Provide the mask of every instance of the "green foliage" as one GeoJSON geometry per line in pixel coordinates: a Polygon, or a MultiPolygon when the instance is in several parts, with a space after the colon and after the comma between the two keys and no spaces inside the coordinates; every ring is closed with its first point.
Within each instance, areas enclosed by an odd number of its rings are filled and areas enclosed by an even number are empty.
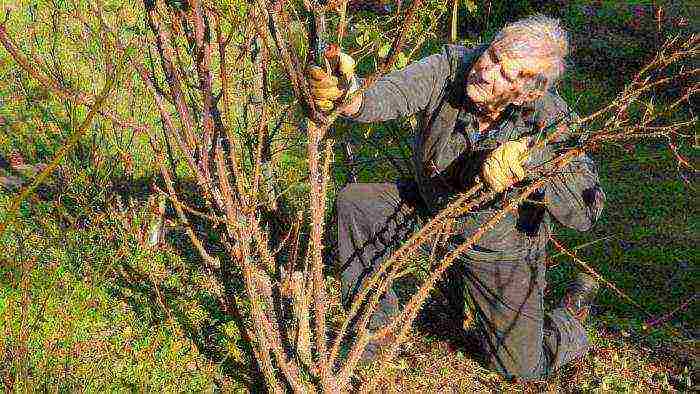
{"type": "MultiPolygon", "coordinates": [[[[36,389],[71,391],[165,390],[169,391],[236,390],[252,386],[248,344],[241,337],[241,324],[219,310],[211,279],[198,269],[198,258],[180,228],[171,229],[167,246],[147,247],[143,233],[151,218],[149,199],[155,179],[153,157],[146,136],[99,120],[39,194],[22,204],[17,222],[0,237],[0,323],[3,375],[12,377],[17,391],[36,389]]],[[[698,194],[680,179],[674,157],[665,146],[650,145],[635,152],[633,161],[624,147],[610,148],[595,154],[609,202],[600,223],[589,234],[562,230],[559,237],[571,245],[591,244],[577,253],[656,316],[676,307],[697,289],[698,194]]],[[[642,61],[651,55],[656,38],[650,16],[636,29],[631,5],[648,6],[646,1],[605,1],[599,6],[583,0],[546,3],[521,0],[510,2],[465,2],[461,10],[459,38],[467,45],[487,41],[503,23],[540,11],[559,16],[572,33],[574,65],[558,89],[580,114],[587,114],[609,101],[642,61]]],[[[586,359],[583,375],[568,370],[551,379],[552,389],[571,386],[570,377],[584,390],[633,390],[640,385],[668,390],[687,377],[681,358],[671,358],[664,367],[644,346],[677,347],[676,330],[694,330],[700,315],[696,304],[671,319],[671,326],[644,331],[645,315],[606,289],[599,298],[599,315],[592,331],[594,350],[586,359]]],[[[85,110],[61,102],[16,67],[4,50],[0,54],[0,155],[4,158],[17,151],[30,165],[49,161],[85,115],[85,110]]],[[[50,8],[68,9],[65,2],[31,1],[12,14],[7,28],[25,53],[37,52],[37,68],[61,72],[66,86],[90,92],[103,84],[105,65],[92,63],[90,58],[112,53],[93,33],[95,25],[87,29],[70,25],[58,32],[52,29],[50,8]],[[63,36],[84,37],[85,45],[79,47],[63,36]]],[[[523,389],[504,382],[474,362],[471,356],[451,351],[444,338],[417,335],[412,344],[423,359],[397,359],[394,380],[423,391],[428,387],[445,388],[451,378],[465,392],[475,387],[494,390],[523,389]]],[[[385,157],[408,157],[411,148],[404,143],[412,133],[409,118],[380,125],[357,126],[340,122],[334,126],[338,142],[353,141],[357,160],[365,163],[356,170],[360,181],[390,181],[409,173],[396,170],[385,157]]],[[[367,76],[386,58],[399,24],[394,16],[354,15],[343,48],[359,60],[358,73],[367,76]]],[[[276,158],[282,198],[291,208],[303,208],[308,201],[307,165],[303,145],[305,141],[294,124],[301,114],[294,113],[279,132],[279,138],[293,138],[298,146],[287,146],[276,158]]],[[[400,69],[411,61],[440,50],[447,37],[448,2],[430,0],[420,9],[419,19],[394,67],[400,69]]],[[[161,127],[154,108],[135,75],[126,74],[107,106],[146,124],[161,127]]],[[[126,40],[146,35],[141,4],[105,3],[106,18],[119,21],[120,32],[126,40]]],[[[568,259],[560,255],[548,273],[552,303],[578,269],[568,259]]],[[[348,181],[344,149],[338,144],[333,186],[327,203],[332,206],[334,192],[348,181]]],[[[243,2],[214,2],[228,24],[244,18],[247,5],[243,2]]],[[[274,64],[270,69],[270,86],[274,93],[290,99],[289,82],[274,64]]],[[[3,189],[0,193],[0,222],[14,193],[3,189]]],[[[686,145],[680,151],[697,162],[697,149],[686,145]]],[[[299,24],[294,26],[299,52],[305,52],[299,24]]],[[[191,175],[181,161],[176,176],[186,181],[191,175]]],[[[213,230],[200,226],[197,231],[214,235],[213,230]]],[[[133,54],[143,49],[135,46],[126,51],[133,54]]],[[[196,201],[196,190],[184,191],[196,201]]],[[[232,42],[241,45],[244,37],[234,37],[232,42]]],[[[424,272],[417,266],[411,274],[424,272]]]]}

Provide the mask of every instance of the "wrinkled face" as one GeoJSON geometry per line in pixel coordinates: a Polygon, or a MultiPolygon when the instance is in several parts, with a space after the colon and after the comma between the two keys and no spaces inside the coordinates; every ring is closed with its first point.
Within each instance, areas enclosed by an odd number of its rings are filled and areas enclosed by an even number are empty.
{"type": "Polygon", "coordinates": [[[478,111],[487,114],[498,113],[510,103],[522,104],[533,98],[526,95],[523,91],[525,83],[537,73],[537,69],[541,62],[536,59],[522,59],[512,60],[502,54],[497,45],[491,45],[474,64],[468,75],[467,81],[466,92],[475,105],[478,111]]]}

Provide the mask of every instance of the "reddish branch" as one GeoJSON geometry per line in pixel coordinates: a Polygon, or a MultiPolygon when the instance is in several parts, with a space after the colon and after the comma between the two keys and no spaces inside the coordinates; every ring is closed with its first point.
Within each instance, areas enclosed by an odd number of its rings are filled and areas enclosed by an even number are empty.
{"type": "Polygon", "coordinates": [[[154,6],[146,10],[147,14],[147,20],[150,28],[155,35],[157,48],[159,52],[163,70],[170,89],[170,94],[175,104],[181,122],[187,145],[184,152],[189,156],[200,147],[195,136],[195,126],[182,91],[182,77],[179,69],[174,64],[175,52],[171,44],[171,38],[167,30],[161,27],[156,7],[154,6]]]}
{"type": "MultiPolygon", "coordinates": [[[[243,332],[251,341],[254,356],[267,386],[277,393],[289,388],[299,393],[311,388],[334,392],[347,389],[361,355],[370,340],[383,337],[394,338],[382,351],[377,370],[382,372],[408,334],[419,311],[440,277],[461,255],[554,174],[585,151],[597,148],[604,142],[632,138],[668,138],[695,121],[661,125],[654,122],[699,91],[696,83],[663,111],[645,113],[639,123],[625,115],[632,104],[641,103],[643,95],[677,78],[697,75],[698,69],[683,71],[672,77],[652,78],[650,74],[698,53],[697,38],[684,43],[673,41],[634,78],[632,83],[609,105],[577,122],[582,125],[599,120],[605,127],[592,134],[585,144],[563,153],[550,164],[547,174],[527,187],[465,242],[439,260],[403,310],[378,332],[371,333],[367,326],[381,299],[424,243],[430,243],[434,250],[446,242],[455,219],[495,196],[478,184],[460,196],[386,259],[363,284],[330,347],[327,332],[328,297],[323,269],[324,221],[333,143],[323,138],[343,108],[338,108],[330,114],[307,124],[310,189],[310,218],[309,243],[303,269],[297,266],[301,220],[294,221],[277,250],[270,249],[271,236],[261,219],[265,213],[259,201],[262,168],[270,138],[267,72],[276,54],[297,98],[311,111],[313,107],[300,58],[291,45],[284,1],[257,0],[247,11],[244,42],[239,48],[234,68],[226,62],[232,53],[221,27],[224,16],[216,13],[200,0],[190,0],[186,10],[173,10],[160,1],[145,11],[166,79],[167,93],[155,85],[156,76],[137,55],[128,59],[152,94],[166,133],[162,140],[149,128],[126,121],[103,109],[100,113],[117,124],[148,131],[167,194],[181,223],[203,260],[203,271],[226,282],[225,272],[238,272],[244,284],[239,296],[243,297],[252,329],[243,332]],[[188,208],[176,191],[173,173],[160,146],[164,142],[174,142],[196,180],[210,211],[202,213],[188,208]],[[242,94],[256,94],[264,100],[256,109],[253,125],[236,123],[236,86],[232,86],[232,72],[246,68],[254,41],[262,42],[259,62],[253,62],[253,71],[263,82],[251,88],[243,86],[242,94]],[[188,214],[208,218],[222,230],[224,252],[212,257],[201,237],[191,227],[188,214]],[[308,317],[313,316],[313,358],[310,351],[308,328],[308,317]],[[291,314],[279,305],[290,298],[294,303],[291,314]],[[257,137],[253,147],[241,141],[241,135],[257,137]],[[224,121],[218,119],[218,97],[222,98],[224,121]],[[196,81],[185,66],[190,59],[195,66],[196,81]],[[340,358],[342,344],[350,344],[348,357],[340,358]],[[357,321],[354,338],[349,338],[350,321],[357,321]],[[286,270],[277,269],[287,254],[286,270]],[[294,285],[292,296],[281,289],[294,285]],[[218,82],[221,86],[220,97],[213,91],[218,82]],[[213,25],[216,38],[209,36],[213,25]]],[[[71,92],[36,70],[12,43],[1,25],[0,41],[26,72],[64,99],[89,106],[97,101],[92,97],[71,92]]],[[[361,94],[393,66],[414,24],[421,1],[412,2],[386,60],[375,73],[367,77],[357,94],[361,94]]],[[[216,295],[223,310],[238,311],[238,300],[219,288],[216,295]]],[[[104,43],[123,55],[127,53],[118,35],[107,27],[114,44],[104,43]]],[[[379,372],[361,387],[361,391],[371,390],[377,382],[379,372]]],[[[341,17],[338,33],[339,40],[344,34],[345,19],[341,17]]],[[[319,7],[315,12],[326,12],[329,7],[319,7]]],[[[666,320],[674,311],[653,322],[666,320]]],[[[554,132],[542,144],[557,137],[554,132]]],[[[688,307],[690,300],[677,309],[688,307]]]]}
{"type": "Polygon", "coordinates": [[[691,297],[679,305],[678,307],[662,316],[654,318],[647,320],[646,325],[647,330],[652,328],[656,326],[667,322],[676,314],[681,311],[685,311],[689,306],[697,300],[699,294],[693,294],[691,297]]]}

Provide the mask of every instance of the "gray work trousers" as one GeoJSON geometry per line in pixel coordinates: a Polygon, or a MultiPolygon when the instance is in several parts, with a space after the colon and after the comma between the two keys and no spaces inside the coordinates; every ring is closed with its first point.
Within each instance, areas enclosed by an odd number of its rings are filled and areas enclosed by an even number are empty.
{"type": "MultiPolygon", "coordinates": [[[[538,258],[530,259],[491,261],[480,261],[465,254],[458,265],[468,304],[473,305],[478,329],[490,366],[507,378],[540,379],[588,351],[588,342],[584,327],[562,307],[546,313],[543,304],[545,281],[544,251],[538,251],[538,258]]],[[[397,184],[350,184],[339,193],[336,203],[337,208],[339,260],[342,265],[342,301],[348,305],[366,277],[386,258],[412,234],[421,221],[417,206],[421,201],[413,187],[397,184]]],[[[381,300],[379,311],[372,317],[370,328],[379,328],[399,309],[397,296],[392,289],[381,300]]]]}

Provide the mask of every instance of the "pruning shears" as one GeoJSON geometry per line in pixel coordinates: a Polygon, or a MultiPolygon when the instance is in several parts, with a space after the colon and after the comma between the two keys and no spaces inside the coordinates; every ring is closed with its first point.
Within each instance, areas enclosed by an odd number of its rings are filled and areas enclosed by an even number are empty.
{"type": "MultiPolygon", "coordinates": [[[[348,88],[351,83],[339,69],[339,62],[340,48],[339,44],[330,42],[326,27],[325,12],[328,6],[325,0],[321,0],[317,3],[311,3],[314,8],[310,10],[309,29],[310,50],[307,57],[307,64],[312,64],[324,69],[329,76],[334,75],[339,78],[340,85],[344,88],[348,88]]],[[[341,13],[344,13],[344,9],[341,9],[341,13]]]]}
{"type": "MultiPolygon", "coordinates": [[[[309,44],[310,50],[307,56],[307,64],[311,65],[315,65],[325,70],[328,76],[335,75],[339,78],[340,85],[348,91],[350,90],[354,81],[348,79],[344,72],[340,72],[340,42],[344,34],[344,26],[346,1],[341,0],[340,9],[341,21],[338,34],[338,44],[329,42],[326,26],[325,14],[325,10],[327,6],[325,0],[319,0],[319,4],[314,4],[306,3],[309,14],[309,44]]],[[[352,147],[348,141],[343,141],[342,144],[348,160],[351,164],[355,159],[352,147]]],[[[349,178],[351,182],[357,182],[356,174],[351,170],[349,172],[349,178]]],[[[320,113],[316,112],[316,115],[324,116],[320,113]]]]}

